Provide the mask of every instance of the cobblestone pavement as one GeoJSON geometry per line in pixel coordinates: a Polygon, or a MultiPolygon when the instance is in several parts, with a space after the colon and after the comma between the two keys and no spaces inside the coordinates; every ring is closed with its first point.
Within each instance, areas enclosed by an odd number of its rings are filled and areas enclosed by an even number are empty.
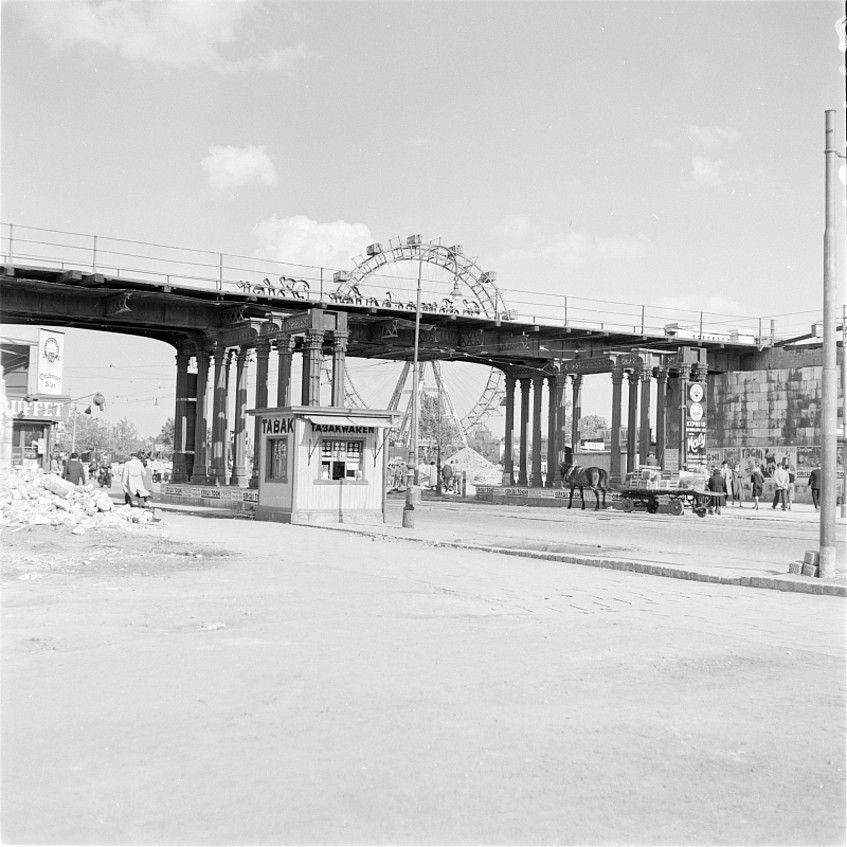
{"type": "Polygon", "coordinates": [[[266,523],[167,514],[164,527],[171,541],[237,550],[241,554],[197,568],[147,569],[135,558],[119,573],[58,573],[7,583],[3,593],[3,837],[7,842],[86,843],[834,843],[844,842],[844,600],[692,582],[266,523]]]}

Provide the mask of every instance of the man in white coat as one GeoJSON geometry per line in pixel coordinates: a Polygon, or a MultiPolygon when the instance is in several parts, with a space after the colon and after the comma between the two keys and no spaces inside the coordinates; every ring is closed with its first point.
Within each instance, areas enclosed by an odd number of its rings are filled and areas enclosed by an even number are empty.
{"type": "Polygon", "coordinates": [[[133,453],[123,467],[121,479],[123,489],[125,493],[125,502],[131,506],[136,505],[134,498],[138,498],[140,502],[136,504],[144,508],[151,493],[145,486],[145,469],[137,453],[133,453]]]}

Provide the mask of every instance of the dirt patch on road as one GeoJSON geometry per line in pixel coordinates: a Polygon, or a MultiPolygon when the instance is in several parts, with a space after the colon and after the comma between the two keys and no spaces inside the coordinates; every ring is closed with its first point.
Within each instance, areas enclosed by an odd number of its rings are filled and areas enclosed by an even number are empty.
{"type": "Polygon", "coordinates": [[[0,580],[36,579],[55,574],[80,575],[156,575],[177,570],[197,570],[214,566],[222,560],[238,555],[233,551],[212,545],[180,543],[168,540],[159,528],[141,528],[131,533],[111,531],[74,535],[61,527],[31,526],[15,531],[5,530],[2,535],[2,562],[0,566],[0,580]]]}

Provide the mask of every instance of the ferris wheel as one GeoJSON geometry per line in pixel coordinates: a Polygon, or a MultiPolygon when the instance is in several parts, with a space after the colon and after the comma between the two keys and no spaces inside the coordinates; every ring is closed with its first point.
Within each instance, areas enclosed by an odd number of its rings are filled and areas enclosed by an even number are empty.
{"type": "MultiPolygon", "coordinates": [[[[482,270],[476,260],[465,256],[462,245],[445,246],[439,241],[423,242],[419,236],[412,236],[404,240],[393,238],[386,249],[377,243],[368,246],[365,256],[356,257],[353,270],[335,275],[339,294],[354,294],[359,297],[385,293],[391,301],[393,291],[413,297],[419,284],[422,300],[430,310],[494,318],[506,312],[506,306],[495,284],[496,273],[482,270]],[[403,276],[397,266],[403,263],[416,263],[418,268],[415,276],[403,276]],[[428,271],[425,279],[423,272],[424,264],[428,271]]],[[[418,385],[421,394],[434,393],[446,418],[454,424],[463,444],[498,411],[505,396],[505,380],[502,371],[496,368],[459,362],[435,361],[420,364],[418,385]],[[469,376],[468,367],[477,373],[469,376]],[[428,369],[433,376],[430,383],[428,369]]],[[[412,369],[411,363],[378,361],[381,372],[377,383],[381,386],[393,383],[393,391],[385,408],[402,411],[397,438],[408,443],[411,427],[412,391],[406,388],[412,369]]],[[[374,391],[358,387],[375,383],[365,366],[348,359],[345,375],[345,395],[350,406],[362,408],[381,404],[373,398],[374,391]]],[[[422,406],[419,396],[417,408],[422,406]]]]}

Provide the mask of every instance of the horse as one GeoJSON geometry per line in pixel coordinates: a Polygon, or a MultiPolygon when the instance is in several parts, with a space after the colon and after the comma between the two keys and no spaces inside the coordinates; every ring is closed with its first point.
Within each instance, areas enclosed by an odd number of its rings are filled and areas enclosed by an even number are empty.
{"type": "Polygon", "coordinates": [[[583,510],[585,509],[584,494],[584,488],[588,487],[594,492],[596,501],[595,511],[600,509],[600,498],[597,490],[602,491],[603,508],[606,509],[606,493],[608,481],[608,474],[604,469],[597,467],[588,467],[584,468],[574,463],[569,465],[564,462],[560,467],[562,478],[562,487],[570,486],[570,494],[568,508],[572,507],[574,489],[578,486],[583,510]]]}

